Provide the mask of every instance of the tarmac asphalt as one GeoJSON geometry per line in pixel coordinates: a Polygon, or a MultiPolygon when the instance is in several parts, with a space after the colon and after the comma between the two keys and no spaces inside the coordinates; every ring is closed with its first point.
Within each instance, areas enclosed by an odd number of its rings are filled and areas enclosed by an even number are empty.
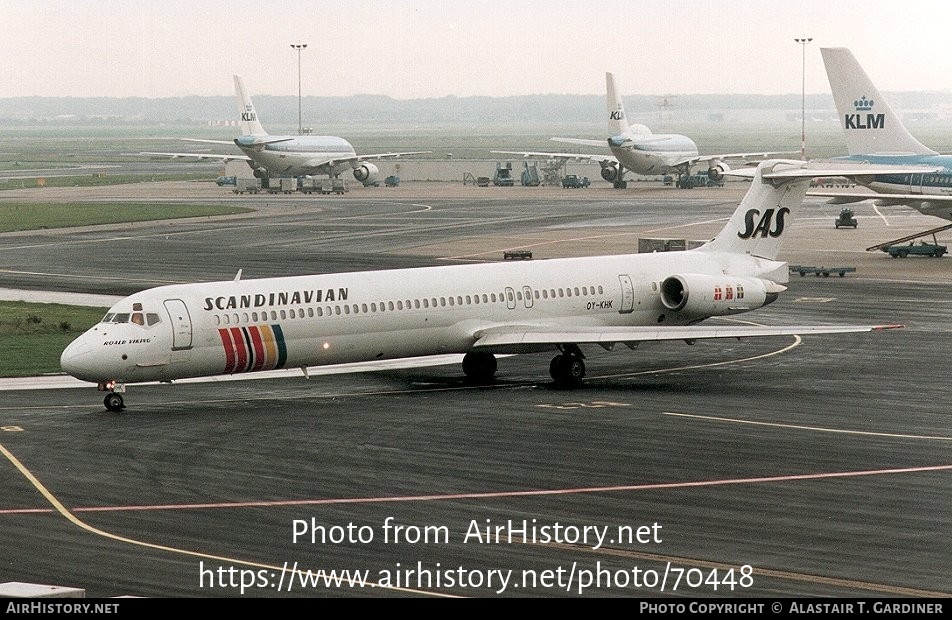
{"type": "MultiPolygon", "coordinates": [[[[838,208],[809,198],[780,256],[792,264],[856,267],[843,277],[794,276],[778,302],[740,318],[762,324],[905,324],[904,330],[724,343],[645,345],[635,350],[587,350],[588,379],[580,390],[556,390],[548,377],[549,354],[505,357],[494,386],[467,385],[455,357],[303,376],[298,370],[249,381],[206,381],[129,387],[125,413],[107,413],[93,385],[41,389],[61,376],[5,386],[0,418],[3,488],[0,515],[0,581],[81,587],[89,597],[431,597],[696,597],[785,599],[790,597],[937,598],[951,596],[952,424],[947,366],[952,316],[952,257],[893,259],[865,247],[942,223],[898,207],[855,206],[858,229],[834,229],[838,208]],[[324,581],[342,574],[367,583],[324,581]]],[[[437,183],[406,183],[397,188],[358,188],[343,196],[238,196],[207,183],[4,191],[6,199],[235,201],[255,209],[249,215],[0,234],[0,288],[78,293],[96,303],[159,283],[248,277],[500,260],[505,249],[532,249],[533,259],[636,251],[639,238],[709,239],[723,224],[747,186],[685,191],[647,186],[630,189],[489,188],[437,183]]]]}

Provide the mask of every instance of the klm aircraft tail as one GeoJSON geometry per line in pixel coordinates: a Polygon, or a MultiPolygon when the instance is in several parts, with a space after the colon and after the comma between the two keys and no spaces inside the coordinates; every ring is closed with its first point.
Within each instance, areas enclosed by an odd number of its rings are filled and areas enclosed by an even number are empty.
{"type": "Polygon", "coordinates": [[[641,135],[651,135],[651,131],[648,127],[639,124],[629,125],[626,116],[621,96],[616,87],[613,73],[606,72],[606,101],[608,117],[608,126],[610,138],[624,137],[629,139],[641,135]]]}
{"type": "Polygon", "coordinates": [[[241,77],[234,74],[234,83],[238,106],[241,132],[241,136],[264,136],[268,135],[258,120],[257,114],[250,97],[244,87],[241,77]]]}
{"type": "Polygon", "coordinates": [[[856,60],[848,48],[820,48],[823,58],[841,125],[844,129],[849,155],[933,155],[938,154],[922,144],[911,135],[856,60]]]}
{"type": "Polygon", "coordinates": [[[612,73],[606,72],[606,103],[607,105],[609,136],[615,136],[625,135],[628,131],[628,124],[626,118],[623,104],[621,98],[616,89],[614,78],[612,73]]]}

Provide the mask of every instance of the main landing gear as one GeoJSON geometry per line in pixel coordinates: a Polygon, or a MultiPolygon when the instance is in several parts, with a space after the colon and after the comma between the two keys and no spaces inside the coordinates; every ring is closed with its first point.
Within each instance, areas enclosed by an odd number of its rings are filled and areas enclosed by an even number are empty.
{"type": "Polygon", "coordinates": [[[497,369],[497,363],[493,354],[485,352],[475,351],[470,351],[464,355],[462,363],[464,373],[466,377],[476,383],[483,384],[491,382],[497,369]]]}
{"type": "MultiPolygon", "coordinates": [[[[585,375],[584,355],[576,344],[558,346],[561,353],[552,359],[550,365],[550,375],[558,387],[572,388],[581,385],[585,375]]],[[[479,351],[472,351],[465,354],[462,363],[464,373],[469,380],[478,384],[487,384],[491,382],[497,369],[497,363],[493,354],[479,351]]]]}
{"type": "Polygon", "coordinates": [[[585,371],[584,356],[577,345],[564,345],[559,347],[562,353],[554,357],[550,364],[550,374],[552,378],[558,386],[570,388],[580,386],[585,375],[585,371]]]}

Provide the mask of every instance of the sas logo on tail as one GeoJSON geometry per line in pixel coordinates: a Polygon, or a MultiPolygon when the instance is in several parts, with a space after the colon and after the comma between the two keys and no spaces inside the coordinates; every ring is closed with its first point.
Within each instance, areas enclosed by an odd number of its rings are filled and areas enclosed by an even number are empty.
{"type": "Polygon", "coordinates": [[[758,236],[763,238],[770,237],[775,238],[780,236],[784,229],[785,223],[784,218],[790,211],[788,208],[784,207],[778,210],[772,209],[765,210],[762,216],[758,209],[749,209],[745,215],[745,230],[737,234],[742,239],[750,239],[758,236]]]}
{"type": "Polygon", "coordinates": [[[846,114],[844,118],[844,125],[845,129],[880,129],[884,128],[885,115],[870,113],[874,104],[874,100],[869,100],[864,96],[853,102],[856,112],[868,112],[864,115],[858,113],[854,114],[846,114]]]}

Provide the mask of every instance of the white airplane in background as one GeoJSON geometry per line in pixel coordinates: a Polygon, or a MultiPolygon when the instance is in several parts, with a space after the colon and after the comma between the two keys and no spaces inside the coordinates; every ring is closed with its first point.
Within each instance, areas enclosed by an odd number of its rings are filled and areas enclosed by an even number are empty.
{"type": "Polygon", "coordinates": [[[952,220],[952,156],[939,154],[913,137],[859,64],[848,48],[820,48],[842,128],[845,134],[849,156],[833,158],[834,162],[849,161],[868,162],[873,164],[927,166],[934,167],[937,171],[930,173],[918,173],[912,172],[876,175],[857,178],[857,182],[869,188],[873,192],[843,192],[811,191],[807,195],[830,197],[833,204],[843,204],[873,199],[879,205],[905,205],[916,209],[924,214],[952,220]]]}
{"type": "Polygon", "coordinates": [[[616,88],[613,73],[607,72],[606,77],[606,97],[609,133],[608,141],[602,140],[571,138],[551,138],[555,141],[590,146],[608,147],[613,155],[599,154],[512,151],[491,151],[500,154],[516,154],[525,157],[543,157],[559,160],[593,161],[600,164],[602,178],[620,188],[625,188],[624,174],[628,170],[640,175],[651,175],[675,173],[678,177],[677,186],[687,188],[693,187],[689,179],[694,168],[700,164],[707,165],[708,178],[719,182],[730,167],[724,160],[763,158],[778,153],[740,153],[699,156],[697,145],[689,137],[678,134],[653,134],[649,128],[640,124],[628,125],[621,97],[616,88]]]}
{"type": "Polygon", "coordinates": [[[280,135],[269,135],[262,126],[250,97],[246,91],[240,76],[234,74],[234,83],[239,109],[241,135],[232,142],[218,140],[186,139],[187,141],[220,144],[235,144],[245,155],[147,152],[141,154],[154,156],[187,157],[199,159],[234,160],[246,160],[257,178],[325,175],[336,177],[343,172],[352,170],[355,179],[365,184],[373,183],[379,176],[379,169],[370,160],[428,153],[431,151],[394,152],[364,155],[357,155],[353,146],[343,138],[332,136],[302,135],[298,136],[280,135]]]}
{"type": "Polygon", "coordinates": [[[586,374],[582,346],[597,345],[610,351],[618,342],[634,349],[640,342],[732,338],[871,331],[895,326],[813,326],[783,327],[698,325],[704,319],[752,311],[776,300],[790,278],[787,264],[777,260],[778,250],[813,177],[851,174],[843,169],[824,170],[799,161],[772,160],[751,171],[752,186],[721,232],[707,244],[688,251],[416,268],[169,285],[138,292],[116,303],[99,323],[74,340],[61,354],[62,369],[75,378],[99,384],[107,410],[122,410],[125,384],[288,368],[316,366],[453,353],[463,354],[462,369],[472,381],[490,381],[497,369],[496,355],[558,350],[550,365],[550,375],[559,385],[577,385],[586,374]]]}

